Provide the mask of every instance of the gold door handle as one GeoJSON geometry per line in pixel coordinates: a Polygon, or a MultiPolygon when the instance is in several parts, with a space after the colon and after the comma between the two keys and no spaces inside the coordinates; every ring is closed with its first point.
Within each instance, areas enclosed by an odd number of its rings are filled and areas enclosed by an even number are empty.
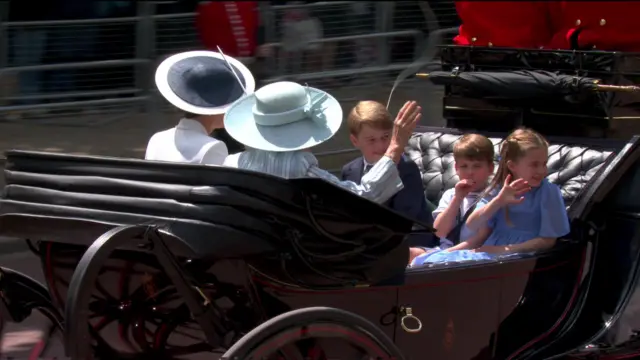
{"type": "Polygon", "coordinates": [[[400,323],[403,330],[408,333],[419,333],[422,329],[422,323],[419,318],[412,314],[412,307],[400,307],[400,311],[403,316],[402,317],[400,323]],[[411,326],[406,323],[410,323],[415,321],[415,325],[410,327],[411,326]]]}

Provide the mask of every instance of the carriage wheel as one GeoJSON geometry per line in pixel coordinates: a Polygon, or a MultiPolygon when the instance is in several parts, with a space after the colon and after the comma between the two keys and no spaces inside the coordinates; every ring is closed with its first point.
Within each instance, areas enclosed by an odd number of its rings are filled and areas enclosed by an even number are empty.
{"type": "MultiPolygon", "coordinates": [[[[105,357],[134,359],[147,356],[154,359],[170,359],[213,350],[203,337],[200,329],[186,308],[179,294],[153,257],[144,254],[123,252],[113,254],[101,269],[88,303],[91,343],[94,356],[99,354],[105,357]]],[[[41,250],[36,250],[43,255],[43,263],[54,297],[64,308],[65,300],[60,298],[60,294],[67,292],[69,281],[80,259],[84,253],[83,248],[78,248],[64,244],[44,243],[41,250]]],[[[203,274],[202,290],[210,299],[214,300],[219,297],[217,289],[223,289],[224,285],[217,282],[214,277],[203,274]]]]}
{"type": "MultiPolygon", "coordinates": [[[[310,358],[323,359],[327,356],[320,351],[310,351],[307,346],[303,351],[299,343],[303,341],[308,343],[325,338],[337,338],[345,341],[360,352],[358,358],[391,359],[400,360],[404,358],[393,342],[376,326],[367,320],[355,314],[339,309],[324,307],[312,307],[290,311],[280,315],[258,326],[237,342],[221,357],[225,359],[243,360],[268,358],[287,359],[310,358]]],[[[311,350],[318,349],[311,346],[311,350]]]]}
{"type": "Polygon", "coordinates": [[[47,357],[48,350],[51,350],[53,341],[62,344],[62,316],[51,300],[46,288],[35,280],[21,273],[0,266],[0,299],[6,312],[0,320],[0,332],[2,339],[2,343],[5,344],[6,337],[5,331],[7,327],[5,323],[11,320],[19,323],[32,316],[44,319],[47,325],[44,330],[40,339],[32,349],[30,349],[28,359],[36,359],[47,357]]]}
{"type": "Polygon", "coordinates": [[[65,305],[65,319],[70,319],[65,329],[65,348],[70,359],[86,359],[98,354],[121,358],[139,358],[144,355],[154,359],[172,358],[190,355],[195,352],[214,351],[219,348],[224,348],[244,332],[240,324],[227,318],[226,310],[244,309],[243,314],[251,313],[252,309],[247,306],[237,306],[239,301],[245,301],[240,286],[229,284],[221,284],[213,275],[203,274],[211,264],[202,265],[197,261],[174,259],[154,227],[141,225],[115,228],[102,235],[83,253],[68,284],[65,305]],[[96,292],[101,276],[121,267],[124,281],[120,291],[109,293],[108,289],[96,292]],[[132,242],[139,241],[141,246],[154,245],[149,247],[155,254],[117,252],[118,247],[132,242]],[[118,321],[119,344],[106,336],[109,331],[105,325],[118,321]],[[111,265],[128,254],[130,258],[123,260],[127,263],[136,263],[120,267],[111,265]],[[128,291],[133,284],[142,284],[132,292],[128,291]],[[216,301],[226,299],[232,304],[220,304],[216,301]],[[151,242],[145,242],[146,238],[156,236],[151,242]],[[142,279],[134,280],[134,275],[141,275],[142,279]],[[191,316],[191,313],[199,313],[205,316],[191,316]],[[98,317],[100,323],[93,323],[98,317]],[[188,274],[198,275],[197,279],[188,274]],[[184,311],[185,305],[190,311],[184,311]],[[140,265],[147,269],[141,270],[140,265]]]}

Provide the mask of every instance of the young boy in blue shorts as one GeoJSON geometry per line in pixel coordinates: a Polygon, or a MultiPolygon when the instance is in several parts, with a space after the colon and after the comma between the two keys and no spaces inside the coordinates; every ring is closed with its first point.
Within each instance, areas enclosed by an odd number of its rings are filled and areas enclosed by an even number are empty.
{"type": "Polygon", "coordinates": [[[437,208],[432,212],[436,234],[440,239],[440,247],[435,249],[419,248],[412,248],[410,260],[431,250],[444,249],[448,251],[466,249],[470,242],[482,241],[488,237],[490,231],[486,229],[476,232],[472,232],[464,225],[465,221],[474,209],[482,193],[487,187],[494,170],[494,145],[487,137],[477,134],[466,134],[455,143],[453,151],[456,173],[459,179],[454,188],[446,190],[440,200],[437,208]]]}
{"type": "Polygon", "coordinates": [[[477,134],[468,134],[461,137],[456,143],[453,151],[456,173],[459,179],[455,187],[446,191],[441,198],[437,208],[432,212],[436,234],[440,239],[440,247],[452,250],[457,250],[466,248],[467,241],[481,236],[485,238],[490,234],[482,232],[472,232],[465,226],[464,222],[477,203],[482,192],[487,188],[489,180],[494,170],[494,147],[492,142],[484,136],[477,134]]]}

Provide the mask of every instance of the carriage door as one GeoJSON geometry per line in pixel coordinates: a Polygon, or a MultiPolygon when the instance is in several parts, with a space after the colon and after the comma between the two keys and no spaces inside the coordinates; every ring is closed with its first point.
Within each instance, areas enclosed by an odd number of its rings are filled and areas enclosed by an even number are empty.
{"type": "Polygon", "coordinates": [[[396,343],[408,360],[439,359],[481,360],[491,358],[493,341],[499,322],[499,308],[501,289],[500,270],[499,266],[483,264],[445,269],[410,269],[406,271],[405,285],[399,289],[398,303],[399,311],[396,323],[396,343]]]}

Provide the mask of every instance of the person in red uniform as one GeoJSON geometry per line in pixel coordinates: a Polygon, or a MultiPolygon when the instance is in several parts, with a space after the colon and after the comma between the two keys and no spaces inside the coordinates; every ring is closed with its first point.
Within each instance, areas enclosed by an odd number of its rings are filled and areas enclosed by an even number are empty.
{"type": "MultiPolygon", "coordinates": [[[[201,42],[206,49],[213,51],[218,51],[218,45],[224,54],[235,58],[245,64],[252,72],[258,84],[264,75],[262,70],[264,63],[263,58],[271,55],[271,49],[265,43],[264,29],[260,23],[260,15],[258,9],[258,1],[208,1],[197,4],[196,26],[201,42]]],[[[225,143],[230,154],[243,151],[244,147],[228,135],[225,129],[216,129],[212,135],[225,143]]]]}
{"type": "Polygon", "coordinates": [[[456,10],[462,22],[458,35],[454,38],[454,42],[459,45],[490,46],[524,48],[539,48],[547,44],[552,35],[552,31],[548,16],[548,9],[547,2],[535,1],[455,1],[456,10]]]}
{"type": "Polygon", "coordinates": [[[553,1],[548,3],[550,8],[549,12],[552,22],[554,33],[546,47],[551,49],[598,50],[632,52],[640,52],[640,28],[637,23],[636,14],[640,13],[640,1],[553,1]]]}
{"type": "Polygon", "coordinates": [[[254,57],[259,47],[264,44],[264,32],[260,24],[260,15],[258,9],[258,2],[254,1],[208,1],[199,3],[197,8],[196,25],[201,41],[206,49],[216,51],[218,45],[226,53],[238,59],[244,58],[249,59],[254,57]]]}

